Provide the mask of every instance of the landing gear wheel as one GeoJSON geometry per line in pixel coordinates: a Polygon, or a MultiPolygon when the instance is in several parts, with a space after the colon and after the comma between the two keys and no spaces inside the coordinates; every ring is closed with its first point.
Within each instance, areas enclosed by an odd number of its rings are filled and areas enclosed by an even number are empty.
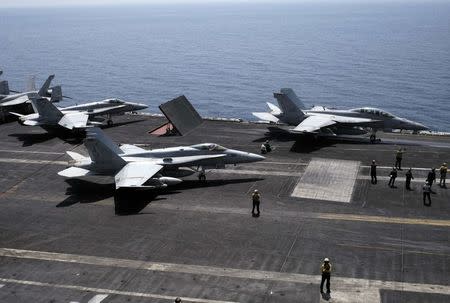
{"type": "Polygon", "coordinates": [[[107,122],[108,127],[109,126],[112,126],[113,124],[113,122],[110,118],[107,122]]]}

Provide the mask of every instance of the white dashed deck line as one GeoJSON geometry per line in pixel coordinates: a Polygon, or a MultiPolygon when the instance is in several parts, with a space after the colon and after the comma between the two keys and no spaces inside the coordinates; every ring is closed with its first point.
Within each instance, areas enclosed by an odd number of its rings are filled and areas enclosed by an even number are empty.
{"type": "MultiPolygon", "coordinates": [[[[144,270],[173,273],[178,273],[198,275],[206,275],[231,278],[281,282],[309,284],[314,283],[319,287],[320,276],[306,274],[232,268],[157,262],[153,262],[103,257],[69,254],[4,248],[0,248],[0,256],[5,257],[11,257],[19,259],[29,259],[90,265],[144,270]]],[[[378,291],[382,289],[424,293],[439,294],[450,295],[450,286],[448,285],[411,283],[392,281],[373,280],[367,279],[332,276],[333,289],[338,293],[342,292],[346,294],[354,293],[355,297],[359,291],[378,291]]],[[[86,288],[93,292],[108,294],[118,293],[118,291],[97,289],[93,288],[86,288]]],[[[206,300],[192,299],[196,302],[218,302],[220,301],[206,300]]],[[[0,278],[0,282],[7,283],[11,279],[4,279],[0,278]]],[[[374,301],[364,301],[367,302],[376,302],[374,301]]],[[[184,298],[183,301],[189,301],[184,298]]],[[[67,286],[59,286],[63,288],[67,286]]]]}
{"type": "MultiPolygon", "coordinates": [[[[119,295],[137,297],[169,300],[173,302],[177,296],[173,296],[163,295],[148,293],[127,291],[123,291],[82,286],[50,283],[41,282],[25,280],[11,279],[4,278],[0,278],[0,281],[7,283],[11,283],[24,285],[28,285],[42,287],[46,287],[66,289],[76,290],[86,292],[93,292],[106,294],[111,295],[119,295]]],[[[185,297],[182,297],[183,302],[210,303],[237,303],[232,301],[226,301],[206,299],[185,297]]],[[[92,303],[90,300],[88,303],[92,303]]]]}
{"type": "Polygon", "coordinates": [[[87,302],[90,303],[99,303],[103,301],[104,299],[108,297],[108,295],[106,294],[98,294],[100,295],[95,295],[92,299],[87,302]]]}
{"type": "Polygon", "coordinates": [[[324,200],[350,203],[359,169],[360,163],[359,161],[353,161],[333,159],[313,158],[301,178],[297,185],[294,189],[292,195],[294,197],[311,199],[324,200]]]}
{"type": "Polygon", "coordinates": [[[0,158],[0,162],[2,163],[6,163],[25,164],[41,164],[45,165],[47,164],[64,165],[68,166],[68,161],[64,161],[44,160],[37,160],[25,159],[5,158],[0,158]]]}

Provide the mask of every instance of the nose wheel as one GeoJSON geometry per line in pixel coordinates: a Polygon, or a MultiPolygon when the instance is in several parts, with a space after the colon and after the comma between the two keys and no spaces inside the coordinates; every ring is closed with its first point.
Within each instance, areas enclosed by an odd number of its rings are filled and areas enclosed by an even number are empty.
{"type": "Polygon", "coordinates": [[[112,126],[113,124],[113,122],[110,118],[108,121],[107,119],[107,124],[108,126],[112,126]]]}

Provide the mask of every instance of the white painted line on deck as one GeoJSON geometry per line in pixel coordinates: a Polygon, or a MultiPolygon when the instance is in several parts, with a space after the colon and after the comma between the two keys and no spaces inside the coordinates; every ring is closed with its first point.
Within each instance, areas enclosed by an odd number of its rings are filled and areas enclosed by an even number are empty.
{"type": "Polygon", "coordinates": [[[10,150],[0,149],[0,152],[13,153],[24,153],[37,154],[41,154],[58,155],[62,155],[65,153],[59,152],[54,152],[40,151],[36,151],[18,150],[10,150]]]}
{"type": "Polygon", "coordinates": [[[218,169],[213,171],[214,173],[219,174],[234,174],[255,175],[263,175],[276,176],[297,177],[301,177],[303,173],[288,171],[272,171],[252,170],[231,169],[218,169]]]}
{"type": "Polygon", "coordinates": [[[44,165],[49,164],[64,165],[68,165],[68,161],[45,160],[35,160],[25,159],[5,158],[0,158],[0,162],[5,163],[10,163],[29,164],[42,164],[44,165]]]}
{"type": "MultiPolygon", "coordinates": [[[[61,262],[92,265],[99,266],[134,269],[163,272],[172,273],[179,273],[197,275],[206,275],[231,278],[246,279],[281,282],[309,284],[313,282],[318,285],[321,276],[305,274],[242,269],[221,267],[194,265],[170,263],[154,262],[103,257],[47,252],[5,248],[0,248],[0,256],[7,257],[40,260],[55,262],[61,262]]],[[[450,285],[409,283],[393,281],[376,280],[356,278],[340,277],[333,276],[333,285],[337,285],[339,290],[371,289],[403,290],[401,291],[441,294],[450,295],[450,285]]],[[[95,289],[94,292],[109,294],[112,292],[95,289]]],[[[7,279],[0,279],[0,282],[8,282],[7,279]]]]}
{"type": "MultiPolygon", "coordinates": [[[[4,278],[0,278],[0,282],[36,286],[45,287],[49,287],[67,289],[83,291],[90,292],[102,293],[110,295],[118,295],[138,297],[169,300],[173,301],[177,296],[160,295],[156,294],[148,293],[126,291],[122,291],[109,289],[105,289],[89,287],[74,285],[58,284],[41,282],[25,280],[11,279],[4,278]]],[[[205,299],[198,298],[182,297],[183,302],[215,303],[235,303],[237,302],[205,299]]],[[[91,303],[91,301],[88,302],[91,303]]]]}
{"type": "Polygon", "coordinates": [[[107,296],[108,298],[108,295],[106,294],[98,294],[100,295],[95,295],[92,299],[87,302],[90,303],[99,303],[103,301],[107,296]]]}

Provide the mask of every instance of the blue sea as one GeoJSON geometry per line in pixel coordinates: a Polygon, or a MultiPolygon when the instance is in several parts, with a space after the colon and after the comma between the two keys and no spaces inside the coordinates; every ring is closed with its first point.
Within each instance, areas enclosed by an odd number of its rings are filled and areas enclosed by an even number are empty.
{"type": "Polygon", "coordinates": [[[51,72],[56,74],[55,84],[63,84],[64,94],[76,99],[63,102],[67,105],[111,97],[148,103],[150,112],[158,112],[158,105],[182,94],[186,95],[203,116],[232,117],[253,120],[251,111],[266,111],[265,102],[276,102],[271,94],[282,87],[292,87],[306,105],[323,105],[340,108],[375,106],[404,117],[421,122],[435,130],[450,131],[450,2],[434,3],[360,4],[242,4],[118,6],[0,9],[0,67],[5,73],[0,77],[9,80],[11,89],[23,90],[30,75],[35,75],[39,86],[51,72]]]}

